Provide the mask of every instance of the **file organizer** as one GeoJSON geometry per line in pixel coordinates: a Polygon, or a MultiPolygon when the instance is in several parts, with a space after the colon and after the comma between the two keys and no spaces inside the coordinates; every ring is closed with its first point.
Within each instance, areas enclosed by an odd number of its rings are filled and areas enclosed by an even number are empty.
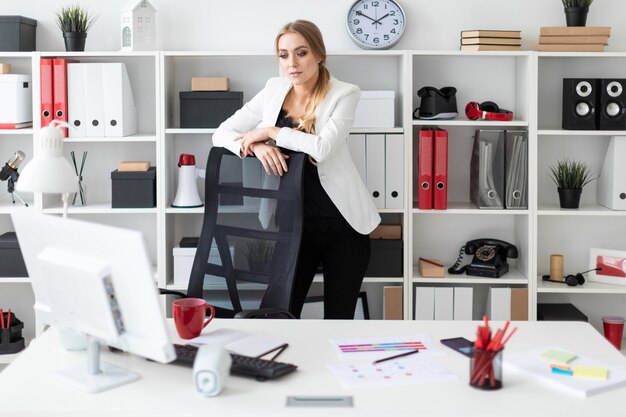
{"type": "Polygon", "coordinates": [[[25,349],[25,341],[22,336],[23,324],[13,313],[3,312],[3,322],[6,323],[10,322],[10,328],[0,329],[0,354],[13,354],[25,349]],[[8,320],[10,315],[10,321],[8,320]]]}
{"type": "Polygon", "coordinates": [[[473,150],[471,159],[470,198],[479,208],[495,209],[504,208],[505,171],[504,166],[504,130],[477,130],[474,137],[473,150]]]}
{"type": "Polygon", "coordinates": [[[506,177],[505,188],[505,209],[528,209],[528,131],[511,131],[507,130],[505,133],[505,173],[506,177]]]}

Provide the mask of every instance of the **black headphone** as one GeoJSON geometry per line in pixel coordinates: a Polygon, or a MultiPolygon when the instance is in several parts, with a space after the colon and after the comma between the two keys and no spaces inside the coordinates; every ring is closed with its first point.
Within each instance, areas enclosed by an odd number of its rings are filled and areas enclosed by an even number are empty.
{"type": "Polygon", "coordinates": [[[564,277],[564,281],[552,280],[550,279],[550,275],[543,275],[541,280],[545,281],[564,284],[569,286],[573,286],[582,285],[585,283],[585,279],[582,275],[588,272],[600,270],[603,268],[594,268],[589,270],[574,274],[570,274],[564,277]]]}

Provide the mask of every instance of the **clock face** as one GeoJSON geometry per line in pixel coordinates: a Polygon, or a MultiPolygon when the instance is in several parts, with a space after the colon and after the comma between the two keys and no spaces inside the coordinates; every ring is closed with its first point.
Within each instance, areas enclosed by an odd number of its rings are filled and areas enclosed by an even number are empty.
{"type": "Polygon", "coordinates": [[[386,49],[391,47],[399,40],[403,33],[406,25],[405,16],[403,11],[399,4],[392,0],[356,0],[349,10],[347,18],[347,25],[348,31],[355,43],[359,46],[366,49],[386,49]]]}

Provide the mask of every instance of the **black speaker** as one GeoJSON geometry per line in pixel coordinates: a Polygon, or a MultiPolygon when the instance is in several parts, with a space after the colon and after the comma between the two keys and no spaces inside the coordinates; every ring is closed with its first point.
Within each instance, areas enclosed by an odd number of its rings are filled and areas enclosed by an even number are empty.
{"type": "Polygon", "coordinates": [[[594,130],[597,128],[596,119],[596,106],[598,94],[598,79],[569,79],[563,79],[562,122],[562,128],[568,130],[594,130]]]}
{"type": "Polygon", "coordinates": [[[626,130],[626,79],[599,79],[599,102],[597,110],[598,118],[598,129],[603,130],[626,130]]]}

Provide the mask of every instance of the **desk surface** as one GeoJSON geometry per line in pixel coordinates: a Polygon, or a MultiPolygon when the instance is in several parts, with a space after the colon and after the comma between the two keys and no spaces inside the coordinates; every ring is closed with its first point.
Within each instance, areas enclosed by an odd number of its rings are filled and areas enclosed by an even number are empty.
{"type": "MultiPolygon", "coordinates": [[[[279,359],[299,365],[298,371],[276,381],[258,382],[247,378],[231,377],[219,397],[206,398],[195,392],[190,368],[149,362],[134,355],[103,352],[103,360],[137,371],[142,376],[139,381],[99,394],[85,394],[50,379],[47,374],[68,364],[86,360],[84,352],[63,351],[53,330],[39,337],[7,368],[0,375],[0,415],[36,414],[49,416],[64,415],[132,415],[167,416],[302,415],[312,416],[325,415],[372,415],[529,416],[624,416],[626,389],[621,388],[585,399],[572,396],[542,384],[538,379],[505,369],[503,377],[504,388],[496,392],[479,391],[468,386],[469,363],[467,358],[450,350],[436,359],[460,377],[458,381],[414,385],[372,390],[350,390],[343,387],[325,365],[340,361],[328,338],[376,336],[428,335],[434,339],[462,336],[473,340],[477,322],[264,320],[216,320],[205,329],[205,334],[217,328],[236,328],[260,334],[274,335],[290,343],[279,359]],[[308,408],[286,408],[287,395],[353,395],[355,408],[312,409],[308,408]]],[[[603,362],[612,367],[626,370],[626,359],[589,325],[581,322],[517,322],[519,329],[507,345],[506,353],[549,345],[554,345],[603,362]]],[[[494,327],[501,327],[501,323],[494,323],[494,327]]]]}

